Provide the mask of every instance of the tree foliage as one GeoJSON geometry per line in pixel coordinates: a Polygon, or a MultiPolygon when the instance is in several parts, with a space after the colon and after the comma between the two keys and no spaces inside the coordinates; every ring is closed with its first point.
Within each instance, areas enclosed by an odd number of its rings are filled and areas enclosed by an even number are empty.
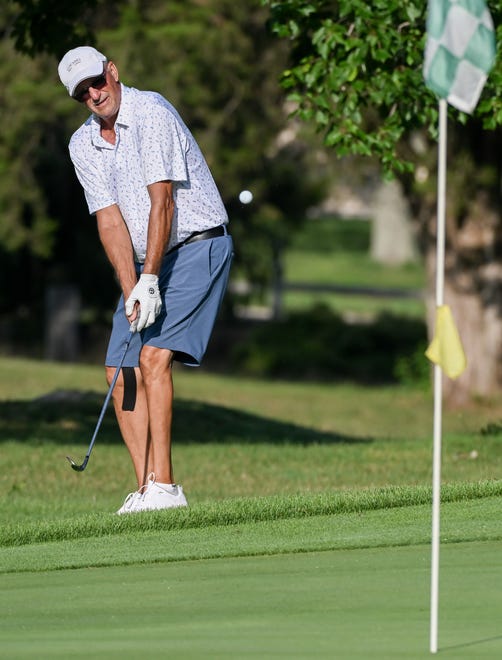
{"type": "MultiPolygon", "coordinates": [[[[60,57],[76,43],[92,43],[94,39],[94,28],[97,23],[105,5],[104,0],[84,0],[80,2],[69,2],[65,0],[6,0],[11,9],[11,19],[8,25],[7,29],[17,51],[33,57],[45,53],[60,57]]],[[[120,0],[105,3],[109,10],[111,6],[119,4],[120,0]]]]}
{"type": "MultiPolygon", "coordinates": [[[[333,147],[340,156],[351,154],[376,156],[387,170],[402,171],[411,165],[403,146],[403,139],[411,130],[427,126],[435,134],[437,119],[437,97],[424,86],[422,69],[425,43],[425,24],[427,4],[424,0],[373,0],[370,4],[364,0],[263,0],[271,8],[271,30],[290,44],[290,66],[283,72],[282,83],[298,106],[297,112],[300,117],[316,124],[323,134],[326,144],[333,147]]],[[[484,127],[493,129],[502,123],[502,69],[499,62],[492,74],[476,113],[484,122],[484,127]]],[[[502,43],[502,2],[491,2],[490,6],[499,34],[498,44],[502,43]]],[[[450,108],[457,121],[466,122],[466,116],[450,108]]]]}
{"type": "MultiPolygon", "coordinates": [[[[438,98],[424,85],[423,70],[427,2],[422,0],[303,0],[263,0],[271,9],[271,29],[290,45],[290,61],[282,76],[283,85],[297,105],[297,115],[318,127],[327,142],[339,156],[350,154],[376,157],[387,171],[396,174],[404,183],[419,223],[432,294],[435,278],[437,145],[430,139],[436,137],[438,98]]],[[[488,4],[497,29],[498,57],[472,118],[449,106],[448,151],[448,184],[445,274],[445,298],[453,308],[468,357],[467,371],[448,391],[457,402],[465,402],[471,394],[494,394],[502,385],[499,363],[502,358],[502,228],[501,218],[502,74],[500,51],[502,44],[502,1],[494,0],[488,4]]],[[[433,314],[429,314],[430,332],[432,336],[433,314]]]]}
{"type": "Polygon", "coordinates": [[[219,186],[232,222],[232,230],[237,248],[237,263],[253,283],[264,286],[269,281],[275,244],[285,242],[295,225],[304,220],[306,207],[320,199],[320,184],[308,178],[304,164],[305,152],[299,140],[283,148],[277,146],[277,136],[285,126],[284,93],[277,83],[286,62],[287,47],[272,36],[266,28],[268,13],[256,0],[236,3],[232,0],[214,0],[207,2],[193,1],[189,2],[131,2],[124,6],[118,27],[100,34],[100,40],[117,60],[124,81],[137,87],[159,90],[176,106],[199,142],[219,186]],[[253,204],[246,208],[237,200],[241,189],[252,189],[254,196],[253,204]]]}
{"type": "Polygon", "coordinates": [[[276,140],[285,124],[284,94],[277,82],[286,60],[287,47],[266,30],[268,12],[258,0],[236,3],[231,0],[83,0],[78,4],[59,0],[10,0],[0,8],[1,55],[0,74],[0,108],[5,129],[0,136],[0,209],[2,213],[0,236],[1,273],[19,273],[23,293],[14,301],[6,288],[0,297],[0,309],[7,310],[20,303],[40,314],[45,286],[53,278],[78,284],[84,299],[107,311],[113,304],[117,291],[98,243],[95,225],[89,215],[66,149],[70,136],[88,114],[66,95],[57,76],[57,61],[67,49],[85,43],[95,45],[117,63],[124,84],[159,91],[178,108],[206,155],[229,212],[238,249],[236,263],[252,281],[264,286],[270,277],[275,243],[286,240],[310,203],[318,201],[320,185],[305,175],[305,150],[298,139],[283,147],[276,140]],[[254,194],[254,202],[246,208],[237,201],[241,189],[250,188],[254,194]]]}

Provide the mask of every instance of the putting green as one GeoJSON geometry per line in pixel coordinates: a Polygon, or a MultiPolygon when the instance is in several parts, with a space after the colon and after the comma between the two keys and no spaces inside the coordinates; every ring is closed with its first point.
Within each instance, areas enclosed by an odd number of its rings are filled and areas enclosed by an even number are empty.
{"type": "MultiPolygon", "coordinates": [[[[407,659],[431,657],[428,650],[430,550],[427,544],[250,557],[241,557],[26,573],[2,574],[2,616],[0,620],[0,649],[4,658],[164,658],[171,654],[183,658],[266,658],[407,659]]],[[[502,559],[499,540],[445,544],[441,551],[440,624],[440,649],[447,658],[502,658],[502,634],[500,628],[502,559]]]]}

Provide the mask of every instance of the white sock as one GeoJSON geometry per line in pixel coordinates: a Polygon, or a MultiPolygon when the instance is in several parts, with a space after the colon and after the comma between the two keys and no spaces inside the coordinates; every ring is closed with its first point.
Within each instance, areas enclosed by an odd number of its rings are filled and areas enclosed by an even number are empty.
{"type": "Polygon", "coordinates": [[[155,482],[156,485],[167,491],[171,493],[175,493],[176,491],[176,484],[155,482]]]}

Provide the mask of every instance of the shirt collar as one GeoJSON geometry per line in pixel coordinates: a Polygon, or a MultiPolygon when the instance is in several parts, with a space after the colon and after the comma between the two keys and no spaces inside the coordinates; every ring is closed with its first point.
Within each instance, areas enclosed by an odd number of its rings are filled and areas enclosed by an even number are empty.
{"type": "Polygon", "coordinates": [[[116,124],[117,123],[124,126],[128,126],[132,123],[133,111],[133,106],[131,90],[130,88],[121,83],[121,102],[118,115],[116,120],[116,124]]]}
{"type": "MultiPolygon", "coordinates": [[[[116,125],[128,127],[131,122],[133,114],[132,99],[130,88],[121,83],[121,101],[116,121],[116,125]]],[[[90,118],[92,129],[92,140],[95,145],[104,148],[113,149],[114,145],[111,144],[103,139],[100,132],[101,128],[100,119],[93,113],[90,118]]]]}

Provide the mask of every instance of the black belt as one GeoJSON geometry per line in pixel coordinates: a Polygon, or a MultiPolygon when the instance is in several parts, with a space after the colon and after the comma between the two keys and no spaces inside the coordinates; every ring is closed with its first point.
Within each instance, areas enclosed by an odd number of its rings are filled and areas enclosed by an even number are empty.
{"type": "Polygon", "coordinates": [[[201,232],[195,232],[191,234],[188,238],[168,250],[167,254],[168,254],[184,246],[197,241],[210,239],[226,235],[227,231],[225,225],[221,225],[201,232]]]}

